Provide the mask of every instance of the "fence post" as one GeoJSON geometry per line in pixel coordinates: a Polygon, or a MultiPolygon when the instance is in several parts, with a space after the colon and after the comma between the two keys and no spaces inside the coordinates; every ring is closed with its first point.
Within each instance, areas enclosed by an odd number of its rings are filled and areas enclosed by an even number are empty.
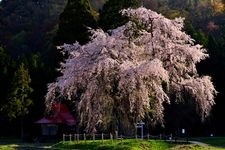
{"type": "Polygon", "coordinates": [[[74,134],[74,141],[76,141],[76,134],[74,134]]]}
{"type": "Polygon", "coordinates": [[[110,132],[110,138],[112,141],[113,137],[112,134],[110,132]]]}
{"type": "Polygon", "coordinates": [[[116,136],[115,139],[118,139],[118,131],[115,131],[116,136]]]}
{"type": "Polygon", "coordinates": [[[102,142],[104,142],[104,134],[102,132],[102,142]]]}
{"type": "Polygon", "coordinates": [[[77,140],[79,143],[79,132],[77,135],[77,140]]]}
{"type": "Polygon", "coordinates": [[[110,139],[113,144],[113,136],[111,132],[110,134],[110,139]]]}
{"type": "Polygon", "coordinates": [[[63,144],[65,141],[65,134],[63,134],[63,144]]]}
{"type": "Polygon", "coordinates": [[[84,135],[84,140],[86,143],[86,134],[84,132],[83,137],[84,135]]]}
{"type": "Polygon", "coordinates": [[[95,133],[93,133],[93,141],[95,141],[95,133]]]}
{"type": "Polygon", "coordinates": [[[69,137],[71,143],[72,137],[71,133],[69,136],[69,137]]]}
{"type": "Polygon", "coordinates": [[[150,136],[148,133],[147,135],[148,141],[150,136]]]}

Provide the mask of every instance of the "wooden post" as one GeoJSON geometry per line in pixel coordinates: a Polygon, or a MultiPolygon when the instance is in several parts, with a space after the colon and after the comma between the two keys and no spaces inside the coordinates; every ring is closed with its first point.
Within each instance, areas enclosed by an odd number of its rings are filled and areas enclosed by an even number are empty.
{"type": "Polygon", "coordinates": [[[93,133],[93,141],[95,141],[95,133],[93,133]]]}
{"type": "Polygon", "coordinates": [[[77,135],[75,134],[73,136],[75,142],[77,138],[77,135]]]}
{"type": "Polygon", "coordinates": [[[118,131],[115,131],[116,136],[115,139],[118,139],[118,131]]]}
{"type": "Polygon", "coordinates": [[[86,143],[86,134],[84,132],[83,137],[84,135],[84,140],[86,143]]]}
{"type": "Polygon", "coordinates": [[[110,132],[110,140],[114,139],[113,138],[112,134],[110,132]]]}
{"type": "Polygon", "coordinates": [[[79,143],[79,132],[77,135],[77,140],[79,143]]]}
{"type": "Polygon", "coordinates": [[[70,133],[69,137],[70,139],[70,143],[72,140],[72,135],[70,133]]]}
{"type": "Polygon", "coordinates": [[[112,142],[113,144],[113,136],[110,132],[110,139],[112,142]]]}
{"type": "Polygon", "coordinates": [[[102,142],[104,142],[104,134],[102,132],[102,142]]]}
{"type": "Polygon", "coordinates": [[[65,134],[63,134],[63,144],[65,141],[65,134]]]}

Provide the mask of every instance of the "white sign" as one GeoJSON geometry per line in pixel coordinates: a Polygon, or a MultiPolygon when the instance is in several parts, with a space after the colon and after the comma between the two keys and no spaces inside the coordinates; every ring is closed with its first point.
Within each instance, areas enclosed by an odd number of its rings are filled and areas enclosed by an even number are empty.
{"type": "Polygon", "coordinates": [[[185,134],[185,129],[182,129],[182,134],[185,134]]]}

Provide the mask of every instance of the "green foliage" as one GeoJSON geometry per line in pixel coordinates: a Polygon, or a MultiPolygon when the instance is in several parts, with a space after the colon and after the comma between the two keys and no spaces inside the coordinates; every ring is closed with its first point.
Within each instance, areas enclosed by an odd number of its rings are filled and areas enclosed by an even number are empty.
{"type": "Polygon", "coordinates": [[[20,31],[19,33],[12,37],[12,41],[17,45],[19,45],[25,43],[26,36],[26,32],[24,31],[20,31]]]}
{"type": "Polygon", "coordinates": [[[57,34],[55,40],[58,45],[60,45],[66,43],[73,43],[76,41],[81,42],[79,43],[83,44],[89,41],[90,32],[89,34],[88,31],[87,27],[97,28],[97,14],[91,6],[89,0],[68,0],[68,2],[63,12],[60,16],[60,20],[58,29],[57,34]]]}
{"type": "Polygon", "coordinates": [[[225,137],[202,137],[198,139],[201,140],[199,141],[212,145],[212,146],[221,147],[225,147],[225,142],[224,144],[225,138],[225,137]]]}
{"type": "Polygon", "coordinates": [[[115,28],[124,24],[128,21],[128,18],[124,17],[122,17],[119,11],[125,8],[130,8],[128,7],[135,8],[136,8],[140,6],[141,5],[139,0],[108,0],[103,7],[102,11],[100,13],[99,23],[101,28],[105,30],[111,29],[115,29],[115,28]]]}
{"type": "Polygon", "coordinates": [[[9,84],[11,80],[9,79],[13,76],[10,74],[12,74],[14,66],[14,63],[10,56],[8,55],[4,48],[0,47],[0,108],[1,106],[1,105],[5,103],[7,95],[8,90],[10,85],[9,84]]]}
{"type": "Polygon", "coordinates": [[[187,18],[188,14],[188,12],[184,10],[167,10],[165,16],[168,18],[173,19],[177,17],[182,17],[187,18]]]}
{"type": "Polygon", "coordinates": [[[23,63],[21,64],[20,64],[14,75],[14,76],[12,80],[12,84],[11,91],[10,91],[7,104],[6,103],[4,107],[3,105],[3,111],[7,113],[7,114],[10,119],[14,119],[18,117],[23,117],[29,113],[28,107],[32,104],[32,100],[29,97],[33,90],[29,85],[31,81],[28,71],[25,67],[23,63]]]}
{"type": "Polygon", "coordinates": [[[3,0],[0,5],[0,38],[1,44],[5,46],[6,51],[8,51],[12,56],[16,57],[22,54],[30,54],[38,51],[40,52],[45,50],[46,37],[46,33],[51,30],[57,23],[59,15],[63,10],[67,0],[43,0],[39,1],[35,0],[24,0],[14,1],[3,0]]]}
{"type": "Polygon", "coordinates": [[[208,43],[208,38],[206,34],[200,29],[197,31],[194,27],[192,23],[188,21],[189,22],[186,22],[185,26],[185,30],[194,40],[195,38],[195,42],[204,46],[205,47],[207,47],[208,43]]]}
{"type": "Polygon", "coordinates": [[[0,66],[1,70],[0,73],[0,77],[3,78],[3,76],[6,76],[8,72],[8,68],[10,65],[10,61],[11,61],[10,57],[1,46],[0,48],[0,66]]]}

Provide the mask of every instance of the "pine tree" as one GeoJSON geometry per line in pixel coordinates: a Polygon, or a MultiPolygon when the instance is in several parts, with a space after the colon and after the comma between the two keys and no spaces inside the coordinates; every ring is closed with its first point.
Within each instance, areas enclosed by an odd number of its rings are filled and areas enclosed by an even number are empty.
{"type": "Polygon", "coordinates": [[[1,67],[0,72],[0,94],[1,92],[0,97],[0,108],[3,105],[7,96],[7,92],[10,84],[8,83],[10,83],[11,75],[13,73],[11,73],[13,69],[12,70],[13,66],[13,61],[6,51],[5,50],[4,48],[0,47],[0,69],[1,67]]]}
{"type": "Polygon", "coordinates": [[[87,27],[90,27],[95,28],[97,25],[97,21],[96,23],[97,18],[97,14],[93,9],[90,4],[89,0],[68,0],[68,2],[65,8],[63,13],[60,16],[60,20],[58,29],[57,34],[55,38],[56,45],[60,45],[64,43],[73,43],[77,41],[81,43],[86,43],[89,39],[89,35],[87,27]]]}
{"type": "Polygon", "coordinates": [[[140,6],[141,4],[140,0],[108,0],[103,7],[102,11],[100,13],[99,23],[102,29],[106,30],[111,29],[113,29],[124,24],[128,21],[128,18],[121,15],[120,10],[127,8],[136,8],[140,6]]]}
{"type": "Polygon", "coordinates": [[[32,101],[29,97],[33,90],[29,85],[31,83],[31,79],[29,75],[28,69],[26,69],[23,63],[21,63],[16,71],[12,80],[12,85],[10,93],[9,91],[8,102],[3,107],[3,111],[6,112],[10,120],[18,118],[21,119],[21,135],[22,139],[24,137],[23,124],[23,119],[29,112],[29,107],[31,106],[32,102],[32,101]]]}

